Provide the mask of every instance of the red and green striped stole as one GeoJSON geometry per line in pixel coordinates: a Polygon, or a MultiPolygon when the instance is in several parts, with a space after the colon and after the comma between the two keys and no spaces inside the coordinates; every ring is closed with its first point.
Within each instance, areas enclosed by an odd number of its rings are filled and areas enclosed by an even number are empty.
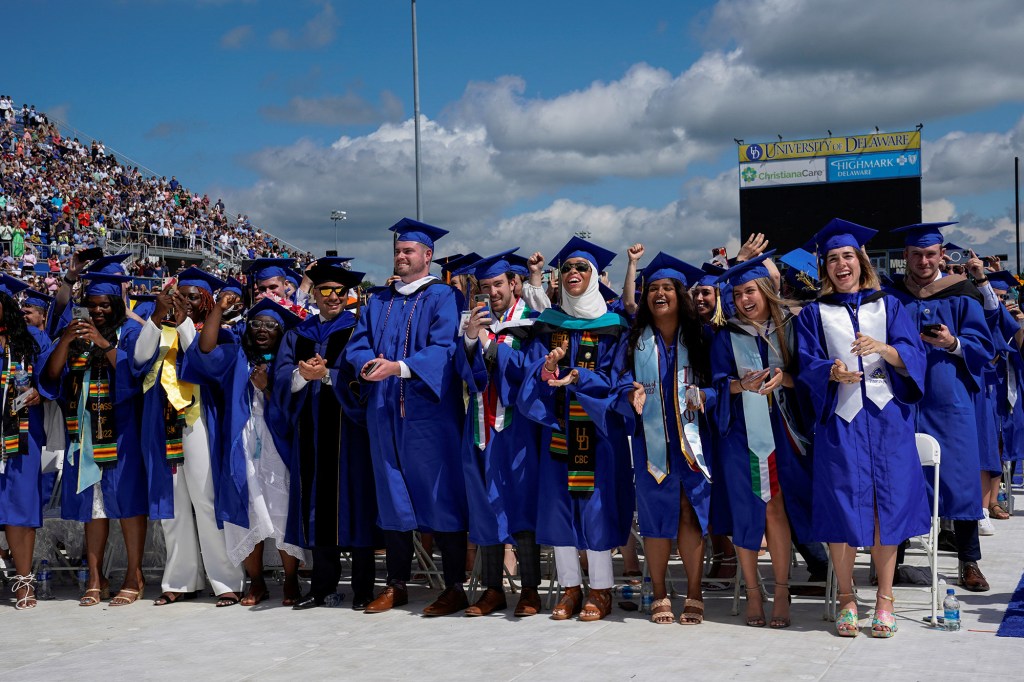
{"type": "Polygon", "coordinates": [[[180,411],[174,408],[170,401],[165,401],[164,412],[165,441],[166,445],[165,456],[167,463],[172,466],[182,464],[184,460],[183,447],[183,432],[185,424],[185,413],[188,407],[180,411]]]}
{"type": "MultiPolygon", "coordinates": [[[[579,402],[568,395],[564,386],[555,391],[555,409],[558,416],[559,429],[553,431],[549,451],[554,460],[565,462],[568,468],[567,485],[569,491],[575,493],[588,493],[594,490],[597,436],[595,425],[579,402]]],[[[570,360],[568,353],[559,361],[560,377],[574,367],[592,370],[597,367],[598,337],[584,330],[581,336],[575,359],[570,360]]],[[[555,349],[570,339],[567,332],[557,331],[551,334],[550,348],[555,349]]]]}

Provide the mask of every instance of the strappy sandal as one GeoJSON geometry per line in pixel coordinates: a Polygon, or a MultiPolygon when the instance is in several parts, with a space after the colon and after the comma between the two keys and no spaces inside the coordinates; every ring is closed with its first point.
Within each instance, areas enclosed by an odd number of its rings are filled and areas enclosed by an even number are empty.
{"type": "MultiPolygon", "coordinates": [[[[770,627],[774,629],[782,629],[790,627],[791,623],[791,616],[782,617],[780,616],[775,616],[774,612],[775,606],[778,602],[778,598],[777,595],[773,601],[773,614],[770,623],[770,627]]],[[[779,587],[785,588],[787,595],[787,603],[791,604],[792,601],[789,592],[789,587],[788,583],[777,583],[776,581],[775,587],[777,591],[779,587]]]]}
{"type": "Polygon", "coordinates": [[[746,587],[747,601],[751,601],[749,595],[751,591],[755,591],[758,593],[760,602],[762,606],[762,614],[758,616],[748,617],[746,619],[746,625],[752,627],[764,627],[766,624],[765,618],[763,614],[763,599],[761,595],[761,589],[760,585],[752,587],[746,587]]]}
{"type": "Polygon", "coordinates": [[[704,617],[704,602],[701,600],[687,598],[684,603],[684,610],[680,616],[679,621],[680,625],[694,625],[703,623],[704,617]],[[688,609],[696,609],[694,610],[686,610],[688,609]]]}
{"type": "Polygon", "coordinates": [[[712,555],[712,563],[707,576],[702,582],[704,590],[715,591],[723,591],[729,589],[731,585],[736,579],[736,571],[738,567],[737,556],[734,554],[728,557],[724,557],[724,552],[712,555]],[[732,568],[731,575],[721,575],[728,568],[732,568]]]}
{"type": "Polygon", "coordinates": [[[145,589],[145,583],[143,583],[138,590],[134,589],[122,587],[114,597],[110,601],[109,605],[113,607],[130,605],[134,603],[143,596],[145,589]]]}
{"type": "Polygon", "coordinates": [[[163,593],[153,602],[155,606],[163,606],[189,600],[195,599],[197,595],[197,591],[189,592],[182,592],[180,593],[167,591],[163,593]]]}
{"type": "Polygon", "coordinates": [[[590,588],[587,601],[584,605],[580,613],[579,620],[583,622],[592,622],[601,620],[610,614],[612,608],[611,593],[611,589],[598,589],[590,588]]]}
{"type": "Polygon", "coordinates": [[[675,617],[672,609],[670,597],[666,597],[653,601],[651,608],[651,622],[658,624],[671,624],[675,622],[675,617]]]}
{"type": "Polygon", "coordinates": [[[240,603],[240,599],[237,594],[233,592],[229,592],[222,595],[218,595],[217,601],[215,605],[217,607],[226,607],[238,604],[240,603]]]}
{"type": "Polygon", "coordinates": [[[79,601],[79,606],[88,607],[97,605],[103,601],[110,599],[110,594],[109,583],[105,583],[99,588],[94,588],[86,589],[79,601]],[[90,596],[95,593],[98,596],[90,596]]]}
{"type": "Polygon", "coordinates": [[[854,605],[852,609],[842,609],[838,614],[835,620],[835,627],[837,635],[843,637],[855,637],[859,635],[859,618],[855,598],[855,593],[837,593],[837,600],[841,601],[841,596],[850,596],[853,600],[854,605]]]}
{"type": "MultiPolygon", "coordinates": [[[[876,638],[892,638],[898,629],[893,612],[888,610],[881,610],[876,608],[872,621],[871,637],[876,638]]],[[[878,594],[878,599],[886,600],[894,605],[894,597],[878,594]]]]}
{"type": "Polygon", "coordinates": [[[990,518],[998,520],[1006,520],[1010,518],[1010,515],[1008,509],[998,502],[994,502],[989,507],[990,518]]]}
{"type": "Polygon", "coordinates": [[[579,614],[582,608],[582,588],[579,586],[565,588],[562,597],[552,610],[550,618],[554,620],[566,620],[577,614],[579,614]]]}
{"type": "Polygon", "coordinates": [[[26,575],[15,575],[12,587],[12,591],[16,596],[19,591],[25,590],[25,596],[16,599],[15,610],[27,610],[37,607],[37,600],[35,594],[35,574],[31,573],[26,575]]]}

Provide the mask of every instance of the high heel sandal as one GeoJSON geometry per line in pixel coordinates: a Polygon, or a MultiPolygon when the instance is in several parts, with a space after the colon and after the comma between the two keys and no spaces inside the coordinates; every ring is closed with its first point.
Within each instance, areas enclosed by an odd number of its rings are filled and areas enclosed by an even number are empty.
{"type": "MultiPolygon", "coordinates": [[[[791,623],[791,616],[781,617],[774,616],[774,608],[778,600],[777,595],[773,601],[773,614],[770,623],[770,627],[774,629],[782,629],[790,627],[791,623]]],[[[789,591],[789,587],[788,583],[775,583],[776,590],[781,587],[786,589],[787,595],[787,603],[791,605],[792,601],[789,591]]]]}
{"type": "Polygon", "coordinates": [[[85,590],[79,602],[79,606],[87,607],[97,605],[101,602],[110,599],[110,590],[109,583],[102,584],[100,588],[91,588],[85,590]],[[94,592],[98,597],[91,596],[94,592]]]}
{"type": "MultiPolygon", "coordinates": [[[[872,621],[871,636],[875,638],[890,638],[895,634],[898,629],[893,612],[888,610],[881,610],[876,608],[872,621]]],[[[894,606],[894,597],[878,594],[878,599],[887,600],[894,606]]]]}
{"type": "Polygon", "coordinates": [[[109,605],[113,607],[130,605],[135,603],[139,599],[143,597],[146,586],[144,581],[137,590],[129,588],[122,587],[115,596],[111,600],[109,605]]]}
{"type": "Polygon", "coordinates": [[[12,587],[12,592],[16,594],[23,589],[26,591],[25,596],[18,598],[15,607],[16,610],[25,610],[37,607],[37,600],[35,594],[35,574],[30,573],[26,575],[15,575],[12,587]]]}
{"type": "MultiPolygon", "coordinates": [[[[746,625],[752,627],[764,627],[766,623],[763,613],[760,616],[746,617],[746,625]]],[[[746,598],[749,603],[750,599],[749,595],[751,591],[755,591],[759,594],[759,599],[762,605],[762,612],[763,610],[763,598],[761,594],[761,586],[759,584],[753,587],[746,587],[745,589],[747,594],[746,598]]]]}
{"type": "Polygon", "coordinates": [[[855,598],[855,593],[837,593],[837,600],[840,600],[842,596],[849,596],[853,598],[854,605],[852,609],[842,609],[837,616],[835,622],[835,627],[837,635],[843,637],[856,637],[859,633],[858,625],[859,623],[859,618],[855,598]]]}

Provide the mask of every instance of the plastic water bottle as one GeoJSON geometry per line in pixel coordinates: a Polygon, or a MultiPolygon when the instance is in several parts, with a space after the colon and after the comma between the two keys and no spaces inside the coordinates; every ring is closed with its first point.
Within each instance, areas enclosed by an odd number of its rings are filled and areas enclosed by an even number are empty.
{"type": "Polygon", "coordinates": [[[618,586],[616,586],[614,591],[619,594],[625,599],[631,599],[641,594],[641,587],[629,584],[618,586]]]}
{"type": "Polygon", "coordinates": [[[50,600],[54,599],[52,584],[52,572],[50,568],[48,560],[41,561],[38,573],[35,591],[36,600],[50,600]]]}
{"type": "Polygon", "coordinates": [[[336,608],[341,607],[344,597],[344,596],[336,592],[326,596],[324,602],[324,606],[330,608],[336,608]]]}
{"type": "Polygon", "coordinates": [[[80,566],[76,573],[76,577],[79,589],[80,592],[84,592],[87,587],[89,578],[89,571],[86,560],[84,558],[81,562],[80,566]]]}
{"type": "Polygon", "coordinates": [[[649,576],[645,576],[643,580],[641,591],[641,612],[647,614],[651,614],[653,599],[653,592],[651,580],[649,576]]]}
{"type": "Polygon", "coordinates": [[[19,367],[14,373],[14,384],[18,393],[22,393],[30,388],[30,377],[28,372],[24,367],[19,367]]]}
{"type": "Polygon", "coordinates": [[[953,588],[947,588],[947,596],[943,599],[944,621],[944,626],[947,631],[957,631],[961,629],[960,614],[960,604],[956,596],[953,588]]]}

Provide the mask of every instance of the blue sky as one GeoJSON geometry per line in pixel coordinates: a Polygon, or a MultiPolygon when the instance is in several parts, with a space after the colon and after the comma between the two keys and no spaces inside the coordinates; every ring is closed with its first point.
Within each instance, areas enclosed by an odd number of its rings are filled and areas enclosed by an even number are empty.
{"type": "MultiPolygon", "coordinates": [[[[950,238],[986,251],[1008,250],[1013,218],[1012,159],[1024,151],[1024,74],[1017,59],[1024,30],[1024,9],[1017,0],[901,0],[783,0],[534,2],[500,3],[463,0],[421,0],[417,3],[423,131],[423,218],[452,230],[438,252],[471,249],[485,253],[516,245],[552,253],[576,229],[589,229],[597,242],[619,251],[635,239],[699,262],[713,245],[734,243],[739,230],[734,136],[750,141],[862,133],[872,129],[905,130],[923,122],[925,219],[962,219],[950,238]]],[[[382,228],[415,211],[412,166],[410,7],[409,1],[245,0],[28,1],[5,6],[7,54],[0,91],[42,109],[160,174],[175,175],[193,189],[224,197],[230,211],[247,213],[270,231],[318,253],[334,245],[331,209],[348,210],[342,250],[358,257],[358,266],[380,275],[389,263],[389,241],[382,228]]]]}

